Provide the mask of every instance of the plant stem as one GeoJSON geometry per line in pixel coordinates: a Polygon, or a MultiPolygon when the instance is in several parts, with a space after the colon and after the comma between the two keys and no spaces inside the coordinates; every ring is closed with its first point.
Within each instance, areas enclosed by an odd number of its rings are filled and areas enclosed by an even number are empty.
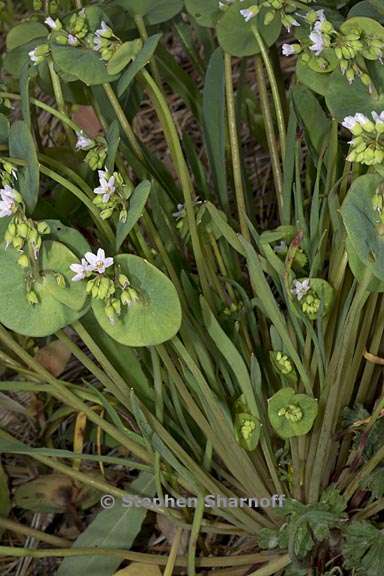
{"type": "Polygon", "coordinates": [[[291,563],[291,560],[288,554],[285,554],[272,561],[268,563],[264,566],[251,573],[249,576],[270,576],[279,572],[291,563]]]}
{"type": "Polygon", "coordinates": [[[266,86],[262,60],[259,55],[255,57],[255,68],[260,100],[261,109],[263,114],[266,134],[269,149],[271,156],[272,171],[274,180],[280,216],[282,219],[283,209],[283,181],[278,148],[277,145],[274,130],[273,121],[268,94],[266,86]]]}
{"type": "MultiPolygon", "coordinates": [[[[66,116],[66,109],[65,102],[61,86],[60,79],[56,72],[54,68],[54,64],[51,58],[48,58],[48,66],[50,74],[53,89],[58,108],[62,116],[66,116]]],[[[72,147],[74,143],[73,133],[69,129],[67,123],[64,123],[64,128],[69,143],[72,147]]]]}
{"type": "Polygon", "coordinates": [[[36,539],[37,541],[44,542],[53,546],[57,546],[62,548],[66,548],[71,545],[71,541],[44,532],[19,523],[7,518],[0,517],[0,529],[7,530],[17,534],[24,535],[36,539]]]}
{"type": "Polygon", "coordinates": [[[285,157],[286,145],[286,130],[284,114],[279,91],[272,63],[262,37],[254,24],[252,30],[259,45],[261,54],[268,77],[271,89],[275,110],[279,134],[280,145],[282,157],[283,159],[285,157]]]}
{"type": "Polygon", "coordinates": [[[250,235],[247,222],[246,207],[240,156],[237,124],[236,119],[235,102],[233,86],[232,69],[232,60],[230,55],[225,52],[225,75],[226,97],[229,133],[233,172],[236,199],[241,233],[246,240],[250,241],[250,235]]]}
{"type": "MultiPolygon", "coordinates": [[[[148,35],[143,17],[137,14],[134,18],[137,28],[144,43],[148,40],[148,35]]],[[[149,64],[152,74],[157,83],[160,88],[162,87],[162,83],[160,73],[156,62],[154,57],[150,60],[149,64]]]]}

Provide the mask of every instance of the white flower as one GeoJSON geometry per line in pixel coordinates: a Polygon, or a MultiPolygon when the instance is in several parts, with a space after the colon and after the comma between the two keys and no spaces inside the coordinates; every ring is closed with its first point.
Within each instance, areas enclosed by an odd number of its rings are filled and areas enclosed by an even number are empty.
{"type": "Polygon", "coordinates": [[[284,43],[282,46],[282,54],[285,56],[290,56],[295,54],[295,50],[292,45],[288,44],[289,43],[284,43]]]}
{"type": "Polygon", "coordinates": [[[82,258],[81,263],[82,264],[76,263],[70,265],[70,268],[74,273],[75,271],[75,275],[72,279],[72,281],[77,282],[83,280],[88,272],[92,270],[89,264],[85,258],[82,258]]]}
{"type": "Polygon", "coordinates": [[[108,202],[111,196],[115,191],[115,177],[112,175],[110,176],[107,170],[104,171],[100,170],[98,172],[100,186],[94,189],[94,193],[98,195],[103,195],[103,202],[106,203],[108,202]]]}
{"type": "Polygon", "coordinates": [[[12,188],[11,186],[5,184],[4,188],[0,189],[0,194],[2,202],[3,201],[12,201],[16,200],[17,195],[17,191],[12,188]]]}
{"type": "Polygon", "coordinates": [[[45,22],[46,25],[53,30],[57,29],[58,26],[55,20],[51,17],[47,17],[44,22],[45,22]]]}
{"type": "Polygon", "coordinates": [[[5,185],[4,188],[0,189],[0,218],[11,216],[14,212],[16,201],[17,192],[9,185],[5,185]]]}
{"type": "Polygon", "coordinates": [[[28,54],[30,59],[34,64],[38,63],[39,59],[38,55],[36,53],[36,49],[29,51],[28,54]]]}
{"type": "Polygon", "coordinates": [[[13,203],[8,202],[10,201],[5,201],[3,200],[1,201],[0,202],[0,218],[5,218],[3,217],[11,216],[13,213],[13,203]]]}
{"type": "Polygon", "coordinates": [[[361,113],[356,113],[354,119],[355,117],[356,122],[360,124],[361,125],[363,125],[369,122],[369,121],[368,117],[361,113]]]}
{"type": "Polygon", "coordinates": [[[102,47],[102,38],[99,36],[95,36],[94,39],[94,50],[96,51],[100,51],[102,47]]]}
{"type": "MultiPolygon", "coordinates": [[[[325,11],[322,9],[318,10],[316,12],[318,18],[318,22],[321,23],[325,21],[326,19],[325,11]]],[[[316,24],[315,25],[316,27],[316,24]]]]}
{"type": "Polygon", "coordinates": [[[384,122],[384,111],[379,114],[376,112],[374,111],[370,114],[372,114],[372,117],[375,122],[384,122]]]}
{"type": "Polygon", "coordinates": [[[318,56],[323,50],[325,46],[325,44],[323,36],[320,30],[316,29],[316,24],[315,27],[310,34],[309,37],[312,42],[312,45],[308,48],[318,56]]]}
{"type": "Polygon", "coordinates": [[[76,148],[76,150],[86,150],[94,146],[94,141],[85,135],[83,131],[81,131],[76,133],[77,137],[76,148]]]}
{"type": "Polygon", "coordinates": [[[342,126],[350,130],[352,130],[356,125],[358,123],[354,116],[346,116],[343,121],[342,124],[342,126]]]}
{"type": "Polygon", "coordinates": [[[292,289],[291,290],[292,294],[296,296],[297,300],[299,301],[307,294],[310,289],[310,281],[311,280],[307,279],[302,280],[304,281],[294,280],[292,289]]]}
{"type": "Polygon", "coordinates": [[[106,37],[106,38],[110,37],[112,32],[111,28],[107,25],[105,21],[102,21],[100,27],[100,28],[95,31],[95,35],[98,37],[106,37]]]}
{"type": "Polygon", "coordinates": [[[240,14],[242,15],[246,22],[248,22],[253,18],[257,15],[256,14],[251,8],[247,9],[244,9],[240,10],[240,14]]]}
{"type": "Polygon", "coordinates": [[[185,208],[184,204],[180,203],[176,205],[176,211],[172,213],[172,215],[175,219],[179,219],[183,217],[185,214],[185,208]]]}
{"type": "Polygon", "coordinates": [[[99,274],[103,274],[107,268],[113,265],[114,261],[113,257],[105,257],[105,253],[103,249],[99,248],[96,255],[90,252],[85,253],[85,258],[89,265],[88,270],[95,271],[99,273],[99,274]]]}
{"type": "Polygon", "coordinates": [[[77,37],[71,34],[68,34],[67,38],[68,42],[69,45],[73,46],[77,46],[79,42],[77,37]]]}

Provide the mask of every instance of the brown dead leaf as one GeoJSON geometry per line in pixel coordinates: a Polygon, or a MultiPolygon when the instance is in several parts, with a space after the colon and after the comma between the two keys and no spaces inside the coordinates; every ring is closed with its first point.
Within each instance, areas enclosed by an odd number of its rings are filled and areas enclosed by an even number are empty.
{"type": "MultiPolygon", "coordinates": [[[[177,531],[177,526],[169,519],[163,514],[157,514],[157,519],[156,523],[158,528],[166,539],[169,544],[172,545],[174,539],[177,531]]],[[[187,552],[189,537],[187,531],[183,531],[180,540],[179,548],[177,554],[179,555],[183,555],[187,552]]]]}
{"type": "Polygon", "coordinates": [[[38,350],[38,351],[35,357],[38,362],[50,372],[53,376],[57,377],[62,374],[71,356],[71,353],[65,345],[58,340],[55,340],[38,350]]]}
{"type": "Polygon", "coordinates": [[[82,105],[77,107],[76,111],[72,113],[72,117],[73,121],[77,123],[86,133],[86,134],[92,138],[94,138],[102,131],[102,127],[92,106],[84,106],[82,105]]]}

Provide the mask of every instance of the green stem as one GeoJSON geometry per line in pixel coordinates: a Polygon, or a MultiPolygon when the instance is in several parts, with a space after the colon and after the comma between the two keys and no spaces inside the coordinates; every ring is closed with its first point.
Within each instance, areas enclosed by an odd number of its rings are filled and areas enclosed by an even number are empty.
{"type": "Polygon", "coordinates": [[[250,235],[247,222],[246,207],[241,165],[237,127],[232,72],[232,63],[231,56],[225,52],[225,76],[226,96],[228,120],[229,133],[232,161],[234,183],[235,185],[235,192],[241,233],[246,240],[250,241],[250,235]]]}
{"type": "Polygon", "coordinates": [[[180,181],[183,193],[190,234],[198,272],[203,292],[208,301],[210,301],[210,295],[205,264],[203,257],[195,218],[193,200],[193,190],[191,181],[187,166],[182,150],[177,130],[165,98],[161,91],[148,72],[143,70],[141,76],[145,82],[149,95],[156,110],[172,154],[175,165],[180,181]]]}
{"type": "Polygon", "coordinates": [[[144,161],[144,155],[140,145],[128,120],[113,89],[109,83],[105,83],[103,86],[105,92],[111,104],[130,145],[133,151],[139,160],[144,161]]]}
{"type": "Polygon", "coordinates": [[[288,554],[285,554],[272,561],[268,563],[264,566],[251,573],[249,576],[270,576],[279,572],[291,563],[291,560],[288,554]]]}
{"type": "MultiPolygon", "coordinates": [[[[148,40],[148,35],[143,17],[137,14],[134,18],[137,28],[144,43],[148,40]]],[[[157,83],[160,88],[162,87],[162,83],[160,73],[156,62],[154,57],[150,60],[149,64],[152,74],[157,83]]]]}
{"type": "MultiPolygon", "coordinates": [[[[48,66],[50,74],[53,89],[58,108],[62,116],[66,116],[66,107],[59,76],[57,74],[54,68],[54,64],[51,58],[48,58],[48,66]]],[[[73,133],[69,130],[68,125],[64,122],[64,127],[68,141],[72,148],[74,142],[73,133]]]]}
{"type": "Polygon", "coordinates": [[[11,532],[29,537],[41,542],[44,542],[53,546],[57,546],[61,548],[67,548],[72,544],[69,540],[55,536],[19,523],[7,518],[0,517],[0,529],[5,530],[11,531],[11,532]]]}
{"type": "Polygon", "coordinates": [[[252,30],[259,45],[261,54],[268,77],[271,89],[275,110],[278,128],[282,158],[285,158],[286,144],[286,130],[284,113],[281,101],[279,90],[271,60],[262,38],[256,26],[252,25],[252,30]]]}
{"type": "Polygon", "coordinates": [[[266,86],[262,61],[259,55],[255,57],[255,68],[258,87],[260,99],[260,103],[263,116],[267,140],[271,158],[272,170],[275,186],[279,211],[281,218],[283,213],[283,181],[278,148],[276,141],[274,130],[273,121],[268,94],[266,86]]]}

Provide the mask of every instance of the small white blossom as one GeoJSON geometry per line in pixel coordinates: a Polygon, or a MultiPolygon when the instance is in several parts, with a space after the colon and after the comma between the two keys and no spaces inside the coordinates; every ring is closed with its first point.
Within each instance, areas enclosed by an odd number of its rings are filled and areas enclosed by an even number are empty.
{"type": "Polygon", "coordinates": [[[77,282],[83,280],[91,269],[89,264],[85,258],[82,258],[81,263],[82,264],[76,263],[70,265],[70,268],[74,273],[75,271],[75,275],[72,279],[72,281],[77,282]]]}
{"type": "Polygon", "coordinates": [[[184,204],[180,203],[176,205],[176,211],[172,213],[172,215],[175,219],[179,219],[183,217],[185,214],[185,208],[184,204]]]}
{"type": "Polygon", "coordinates": [[[107,38],[111,36],[112,35],[112,31],[110,27],[107,25],[105,21],[102,21],[100,25],[100,28],[95,31],[95,35],[98,37],[105,37],[107,38]]]}
{"type": "Polygon", "coordinates": [[[5,185],[4,188],[0,189],[0,218],[11,216],[14,212],[16,201],[17,192],[9,185],[5,185]]]}
{"type": "Polygon", "coordinates": [[[99,248],[96,255],[90,252],[85,253],[85,258],[89,265],[88,270],[98,272],[99,274],[103,274],[107,268],[113,265],[114,261],[113,257],[106,257],[103,249],[99,248]]]}
{"type": "MultiPolygon", "coordinates": [[[[318,10],[316,12],[318,19],[317,21],[321,23],[325,21],[326,19],[325,11],[322,9],[318,10]]],[[[316,24],[315,25],[316,27],[316,24]]]]}
{"type": "Polygon", "coordinates": [[[356,122],[360,124],[361,125],[363,125],[369,122],[369,120],[367,116],[361,113],[356,113],[354,119],[355,117],[356,122]]]}
{"type": "Polygon", "coordinates": [[[36,53],[36,49],[35,49],[28,52],[28,55],[31,61],[35,64],[37,64],[39,60],[39,56],[36,53]]]}
{"type": "Polygon", "coordinates": [[[299,301],[307,294],[310,289],[310,281],[309,279],[305,279],[301,281],[297,280],[294,280],[293,285],[291,290],[292,294],[296,296],[297,300],[299,301]]]}
{"type": "Polygon", "coordinates": [[[354,116],[346,116],[343,121],[342,124],[342,126],[350,130],[352,130],[358,123],[354,116]]]}
{"type": "Polygon", "coordinates": [[[256,16],[256,13],[250,8],[248,9],[244,9],[240,10],[240,14],[242,15],[246,22],[248,22],[256,16]]]}
{"type": "Polygon", "coordinates": [[[85,135],[83,131],[81,131],[76,133],[77,137],[76,148],[76,150],[86,150],[94,146],[94,141],[85,135]]]}
{"type": "Polygon", "coordinates": [[[78,38],[75,36],[71,34],[68,34],[67,38],[69,46],[77,46],[79,43],[78,38]]]}
{"type": "Polygon", "coordinates": [[[316,24],[315,27],[310,34],[309,37],[312,42],[312,45],[308,48],[313,52],[314,52],[316,56],[320,55],[323,50],[325,46],[325,44],[323,36],[320,30],[316,28],[316,24]]]}
{"type": "Polygon", "coordinates": [[[57,29],[58,27],[58,25],[56,21],[51,17],[47,17],[44,22],[45,22],[46,25],[53,30],[57,29]]]}
{"type": "Polygon", "coordinates": [[[375,122],[384,122],[384,111],[379,114],[376,112],[374,111],[370,114],[372,114],[372,117],[375,122]]]}
{"type": "Polygon", "coordinates": [[[94,43],[94,50],[96,51],[100,51],[102,47],[103,42],[102,41],[102,37],[98,36],[95,36],[93,41],[94,43]]]}
{"type": "Polygon", "coordinates": [[[0,192],[1,200],[6,201],[12,201],[16,200],[17,195],[17,191],[12,188],[11,186],[6,184],[3,189],[1,187],[0,192]]]}
{"type": "Polygon", "coordinates": [[[112,195],[115,191],[115,177],[109,174],[107,170],[104,171],[100,170],[98,172],[100,186],[94,189],[94,193],[98,195],[103,195],[103,203],[107,203],[112,195]]]}
{"type": "Polygon", "coordinates": [[[285,56],[290,56],[295,54],[295,50],[292,45],[288,44],[289,43],[284,43],[282,46],[282,54],[285,56]]]}

